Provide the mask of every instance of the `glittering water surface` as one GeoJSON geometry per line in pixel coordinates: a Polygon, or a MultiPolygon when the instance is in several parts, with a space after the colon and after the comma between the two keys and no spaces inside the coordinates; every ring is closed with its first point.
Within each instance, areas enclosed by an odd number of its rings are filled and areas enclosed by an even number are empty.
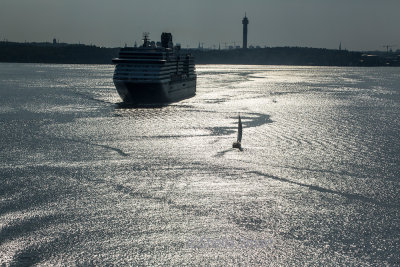
{"type": "Polygon", "coordinates": [[[0,64],[0,183],[0,264],[123,265],[270,265],[400,265],[399,135],[400,68],[337,68],[305,67],[197,65],[198,87],[196,97],[162,107],[124,108],[117,104],[120,100],[112,83],[113,65],[88,65],[0,64]],[[244,125],[242,151],[230,148],[236,137],[237,118],[239,111],[244,125]]]}

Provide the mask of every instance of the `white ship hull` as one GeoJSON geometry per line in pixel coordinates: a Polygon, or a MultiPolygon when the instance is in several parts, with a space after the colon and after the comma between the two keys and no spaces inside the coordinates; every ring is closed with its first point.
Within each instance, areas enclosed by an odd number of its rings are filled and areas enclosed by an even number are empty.
{"type": "Polygon", "coordinates": [[[123,81],[114,79],[114,83],[116,87],[118,93],[124,102],[131,103],[166,103],[178,101],[187,98],[194,96],[196,92],[196,78],[177,81],[171,82],[141,82],[123,81]]]}

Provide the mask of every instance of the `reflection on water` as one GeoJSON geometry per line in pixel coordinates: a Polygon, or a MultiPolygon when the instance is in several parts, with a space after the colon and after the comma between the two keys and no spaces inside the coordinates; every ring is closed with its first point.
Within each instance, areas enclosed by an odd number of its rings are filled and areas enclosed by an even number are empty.
{"type": "Polygon", "coordinates": [[[340,68],[198,65],[198,89],[195,97],[165,106],[127,106],[121,102],[111,81],[113,66],[99,65],[0,64],[0,125],[1,129],[0,196],[0,264],[35,264],[98,265],[112,264],[147,265],[330,265],[397,265],[400,260],[398,237],[399,233],[399,98],[400,74],[397,68],[340,68]],[[238,112],[244,125],[241,152],[230,147],[236,137],[238,112]]]}

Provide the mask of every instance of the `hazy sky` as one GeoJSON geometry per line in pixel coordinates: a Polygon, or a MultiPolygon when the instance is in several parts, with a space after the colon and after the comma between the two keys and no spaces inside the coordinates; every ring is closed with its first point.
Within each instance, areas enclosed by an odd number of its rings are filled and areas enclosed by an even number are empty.
{"type": "Polygon", "coordinates": [[[109,47],[113,47],[141,41],[143,32],[149,32],[152,40],[158,41],[163,30],[173,33],[174,41],[181,43],[183,47],[197,47],[199,42],[204,43],[204,47],[221,44],[221,48],[234,42],[238,45],[242,43],[242,26],[241,21],[246,11],[250,22],[248,41],[249,45],[272,46],[297,46],[331,48],[337,48],[342,41],[342,47],[351,50],[384,50],[383,45],[397,45],[392,49],[400,49],[400,0],[112,0],[0,0],[0,40],[7,39],[11,41],[51,41],[54,37],[63,42],[92,44],[109,47]]]}

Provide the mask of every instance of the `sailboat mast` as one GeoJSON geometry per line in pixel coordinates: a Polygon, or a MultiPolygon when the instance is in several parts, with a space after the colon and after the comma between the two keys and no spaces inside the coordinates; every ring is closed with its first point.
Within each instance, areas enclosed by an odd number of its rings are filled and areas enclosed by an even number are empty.
{"type": "Polygon", "coordinates": [[[238,130],[237,142],[239,142],[240,144],[242,137],[242,124],[240,114],[239,115],[238,130]]]}

